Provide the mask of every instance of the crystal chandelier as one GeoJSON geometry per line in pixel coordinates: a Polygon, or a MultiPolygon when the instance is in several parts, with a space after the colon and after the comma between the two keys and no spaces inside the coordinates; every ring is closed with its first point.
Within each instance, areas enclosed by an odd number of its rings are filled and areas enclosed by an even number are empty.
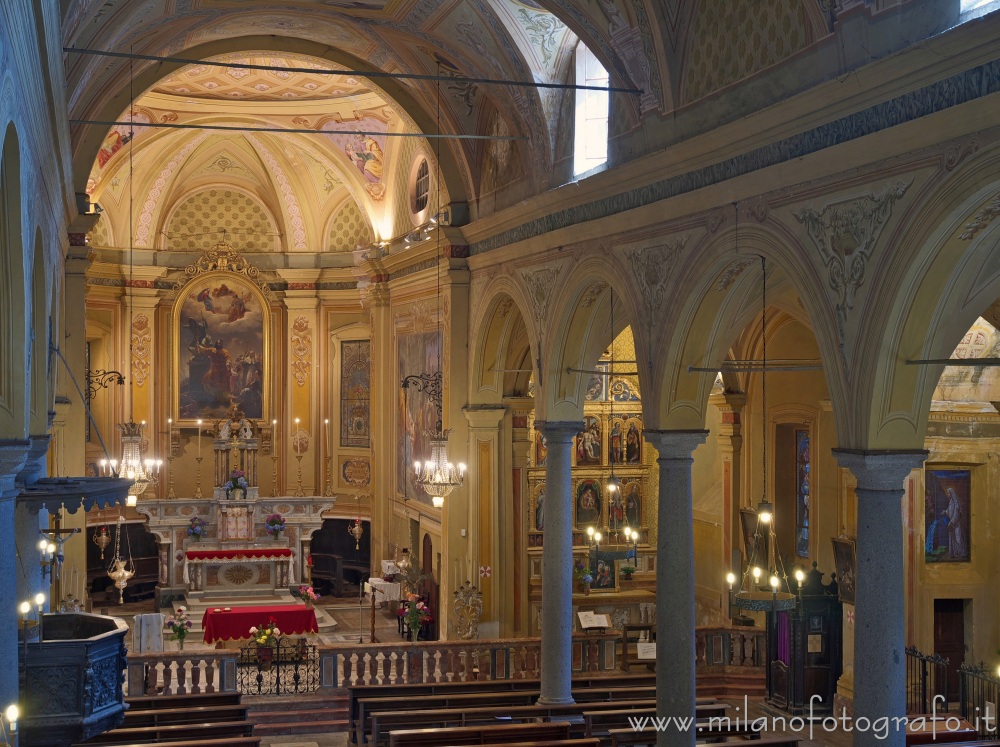
{"type": "Polygon", "coordinates": [[[162,460],[156,460],[149,458],[143,458],[142,452],[143,430],[146,422],[136,423],[130,419],[128,422],[117,424],[121,433],[122,447],[122,457],[119,463],[111,462],[111,467],[113,471],[117,470],[118,476],[134,481],[128,493],[128,505],[135,505],[137,497],[141,495],[150,487],[154,486],[158,483],[162,460]]]}
{"type": "Polygon", "coordinates": [[[447,446],[451,429],[443,430],[439,429],[435,432],[428,434],[431,444],[431,457],[423,462],[417,461],[413,464],[416,480],[423,490],[431,496],[433,505],[439,509],[443,506],[445,498],[456,488],[462,485],[465,477],[466,465],[462,463],[455,465],[448,461],[447,446]]]}

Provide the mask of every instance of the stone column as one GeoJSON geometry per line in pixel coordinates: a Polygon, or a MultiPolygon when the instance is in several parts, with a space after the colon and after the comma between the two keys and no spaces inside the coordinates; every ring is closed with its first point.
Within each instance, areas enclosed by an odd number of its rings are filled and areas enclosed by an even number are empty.
{"type": "Polygon", "coordinates": [[[542,578],[541,675],[540,704],[557,704],[572,703],[572,592],[573,588],[572,489],[571,460],[573,437],[583,429],[583,421],[550,421],[536,423],[536,428],[545,436],[547,443],[545,527],[543,545],[542,578]]]}
{"type": "Polygon", "coordinates": [[[892,719],[906,715],[906,681],[904,583],[904,553],[901,499],[904,493],[903,481],[912,470],[919,468],[927,457],[928,451],[891,451],[871,452],[835,449],[833,453],[840,466],[850,469],[857,479],[857,529],[856,566],[854,716],[856,727],[862,718],[868,720],[868,729],[856,728],[853,737],[854,747],[904,747],[906,730],[894,730],[892,719]],[[871,726],[878,718],[890,718],[890,731],[886,738],[880,740],[871,726]]]}
{"type": "MultiPolygon", "coordinates": [[[[709,432],[698,430],[676,430],[654,431],[646,430],[643,437],[658,451],[659,481],[656,594],[657,630],[656,645],[657,717],[693,718],[695,714],[695,660],[696,654],[692,467],[694,450],[705,441],[709,432]]],[[[657,735],[657,747],[694,747],[696,731],[663,731],[657,735]]]]}
{"type": "MultiPolygon", "coordinates": [[[[18,489],[15,485],[15,477],[24,467],[31,442],[26,440],[0,440],[0,578],[7,580],[0,592],[0,672],[4,673],[0,678],[0,703],[7,704],[18,702],[18,677],[12,673],[18,672],[17,607],[21,600],[17,597],[18,585],[8,580],[18,578],[18,566],[15,547],[19,538],[30,548],[33,542],[37,549],[37,525],[31,538],[16,536],[15,501],[18,489]]],[[[21,564],[38,564],[38,553],[36,548],[21,559],[21,564]]]]}

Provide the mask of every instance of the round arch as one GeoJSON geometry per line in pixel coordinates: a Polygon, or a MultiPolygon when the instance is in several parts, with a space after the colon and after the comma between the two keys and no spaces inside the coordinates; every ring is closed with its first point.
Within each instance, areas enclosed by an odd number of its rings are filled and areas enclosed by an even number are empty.
{"type": "MultiPolygon", "coordinates": [[[[255,35],[214,40],[176,51],[177,56],[192,59],[205,59],[228,53],[250,50],[289,52],[316,57],[356,70],[362,75],[365,71],[380,72],[377,66],[328,45],[304,39],[269,35],[255,35]]],[[[107,126],[82,126],[74,142],[74,179],[76,192],[85,193],[92,165],[107,135],[107,126]]],[[[377,86],[409,116],[421,132],[435,132],[436,125],[433,113],[424,109],[404,82],[391,79],[377,78],[377,86]]],[[[441,149],[441,171],[449,193],[453,201],[468,202],[471,198],[465,184],[472,184],[470,168],[456,157],[460,148],[446,147],[441,149]]],[[[130,86],[125,81],[114,94],[87,110],[70,112],[75,117],[114,122],[132,103],[129,93],[130,86]]],[[[144,91],[152,87],[161,79],[183,68],[186,64],[165,62],[136,72],[131,85],[132,90],[144,91]]]]}
{"type": "MultiPolygon", "coordinates": [[[[526,302],[520,289],[510,276],[503,275],[491,282],[483,292],[483,300],[475,305],[483,310],[476,315],[471,326],[475,336],[471,348],[469,388],[469,402],[474,405],[499,404],[510,387],[509,382],[522,378],[522,374],[503,370],[514,366],[507,365],[516,360],[520,366],[534,370],[537,353],[537,339],[527,311],[530,307],[526,302]],[[523,343],[519,344],[519,328],[524,330],[523,343]]],[[[523,391],[527,392],[526,380],[530,374],[523,374],[525,385],[523,391]]]]}
{"type": "Polygon", "coordinates": [[[895,280],[893,291],[880,294],[881,306],[876,317],[887,319],[884,326],[871,329],[859,349],[861,354],[877,363],[859,386],[868,419],[862,424],[856,439],[867,449],[923,448],[931,401],[944,365],[906,365],[908,359],[948,359],[973,322],[1000,296],[1000,226],[993,221],[1000,207],[1000,148],[995,147],[982,151],[938,186],[923,202],[911,206],[912,221],[902,220],[905,229],[892,242],[891,261],[884,270],[885,276],[895,280]]]}
{"type": "Polygon", "coordinates": [[[0,331],[0,351],[0,438],[23,439],[27,434],[27,373],[23,364],[27,360],[25,298],[26,284],[22,227],[22,184],[20,144],[16,126],[11,121],[5,129],[0,154],[0,331]]]}
{"type": "Polygon", "coordinates": [[[51,398],[48,389],[48,358],[49,324],[48,313],[50,292],[48,274],[45,270],[45,252],[41,229],[37,228],[35,234],[33,254],[31,288],[32,292],[30,323],[31,335],[31,365],[30,369],[31,381],[29,434],[33,436],[44,435],[48,429],[48,411],[51,398]]]}
{"type": "MultiPolygon", "coordinates": [[[[739,253],[733,251],[737,237],[734,228],[705,239],[688,251],[699,260],[685,264],[673,287],[688,290],[673,308],[663,328],[668,336],[653,348],[660,351],[654,363],[655,401],[649,428],[676,429],[703,429],[709,396],[718,371],[738,336],[760,312],[762,288],[761,258],[766,259],[769,301],[795,291],[821,351],[840,351],[836,321],[825,302],[827,294],[815,267],[802,259],[808,255],[778,225],[767,223],[739,227],[739,253]],[[713,368],[712,372],[688,372],[688,367],[713,368]]],[[[847,427],[851,401],[839,354],[823,355],[822,363],[840,433],[847,427]]]]}

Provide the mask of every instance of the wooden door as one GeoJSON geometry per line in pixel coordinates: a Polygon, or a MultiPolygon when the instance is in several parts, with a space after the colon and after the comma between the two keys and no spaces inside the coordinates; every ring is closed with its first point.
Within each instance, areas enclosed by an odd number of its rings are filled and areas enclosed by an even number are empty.
{"type": "Polygon", "coordinates": [[[959,670],[965,658],[965,624],[964,617],[965,599],[935,599],[934,604],[934,652],[948,660],[947,680],[949,700],[956,701],[959,691],[959,670]]]}

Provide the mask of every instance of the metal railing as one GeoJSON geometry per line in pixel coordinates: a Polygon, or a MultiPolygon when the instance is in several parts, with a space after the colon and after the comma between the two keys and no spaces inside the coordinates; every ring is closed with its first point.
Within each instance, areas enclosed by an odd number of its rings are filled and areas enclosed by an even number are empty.
{"type": "Polygon", "coordinates": [[[982,664],[976,665],[963,665],[959,670],[959,701],[961,716],[976,728],[981,738],[996,738],[998,729],[997,718],[997,706],[1000,695],[1000,679],[982,664]]]}
{"type": "Polygon", "coordinates": [[[306,639],[280,638],[271,646],[252,645],[241,648],[237,662],[237,690],[248,695],[274,695],[310,693],[320,689],[320,658],[317,646],[308,644],[306,639]]]}
{"type": "Polygon", "coordinates": [[[927,655],[912,646],[905,649],[906,659],[906,678],[907,714],[927,714],[935,710],[939,712],[948,712],[950,700],[948,689],[948,660],[937,654],[927,655]],[[935,696],[940,696],[935,704],[934,700],[935,696]]]}

